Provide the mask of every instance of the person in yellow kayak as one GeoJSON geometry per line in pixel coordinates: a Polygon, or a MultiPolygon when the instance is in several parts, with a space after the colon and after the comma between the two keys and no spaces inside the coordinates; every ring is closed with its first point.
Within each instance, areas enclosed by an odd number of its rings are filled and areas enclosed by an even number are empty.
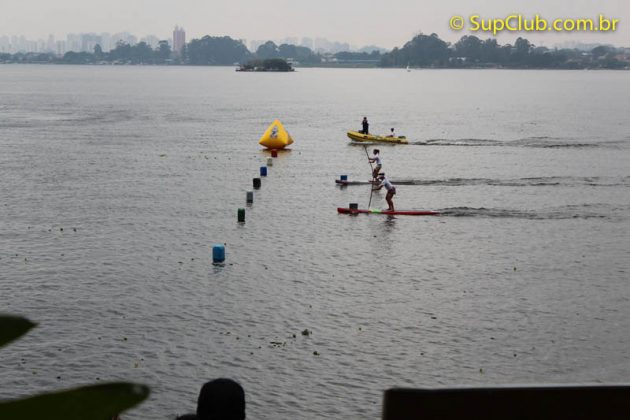
{"type": "Polygon", "coordinates": [[[388,211],[395,211],[393,201],[393,197],[396,193],[396,189],[391,183],[388,178],[385,177],[385,173],[378,173],[378,179],[380,182],[379,186],[373,188],[373,191],[379,190],[384,187],[385,187],[387,191],[386,200],[388,204],[388,211]]]}
{"type": "Polygon", "coordinates": [[[373,152],[374,157],[372,158],[368,158],[369,162],[371,163],[375,163],[375,165],[373,169],[373,181],[377,181],[377,178],[382,167],[382,160],[380,156],[380,150],[378,149],[374,149],[373,152]]]}
{"type": "Polygon", "coordinates": [[[362,121],[362,129],[361,133],[366,135],[369,134],[369,124],[367,118],[368,117],[364,117],[362,121]]]}

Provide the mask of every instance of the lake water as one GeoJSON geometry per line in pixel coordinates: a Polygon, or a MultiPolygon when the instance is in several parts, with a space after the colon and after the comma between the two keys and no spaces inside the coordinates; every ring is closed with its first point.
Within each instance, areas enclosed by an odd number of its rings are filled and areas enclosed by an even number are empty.
{"type": "MultiPolygon", "coordinates": [[[[117,67],[0,65],[0,312],[25,315],[40,325],[21,340],[1,349],[2,399],[100,381],[131,380],[151,385],[153,396],[123,419],[168,419],[193,409],[203,381],[226,375],[241,382],[246,390],[248,419],[378,419],[385,388],[528,383],[627,383],[630,371],[630,72],[578,71],[303,69],[291,74],[236,73],[232,68],[184,67],[117,67]],[[333,181],[344,173],[352,180],[367,180],[371,171],[362,146],[351,145],[344,132],[359,129],[362,116],[369,117],[371,133],[385,133],[393,126],[413,144],[379,146],[388,176],[415,180],[415,185],[399,185],[395,203],[398,208],[443,210],[440,217],[347,216],[335,211],[353,201],[366,208],[371,195],[367,185],[339,188],[333,181]],[[296,141],[290,151],[280,153],[247,210],[246,224],[237,224],[236,215],[268,155],[256,142],[275,117],[280,119],[296,141]],[[227,258],[224,266],[212,266],[212,244],[225,242],[227,258]]],[[[371,207],[386,208],[383,191],[374,193],[371,207]]]]}

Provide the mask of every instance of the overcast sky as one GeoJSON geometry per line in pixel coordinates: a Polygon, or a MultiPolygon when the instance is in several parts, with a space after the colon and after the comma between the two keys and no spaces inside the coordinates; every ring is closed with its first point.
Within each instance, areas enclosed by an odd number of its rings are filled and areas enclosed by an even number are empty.
{"type": "MultiPolygon", "coordinates": [[[[356,46],[373,45],[389,48],[402,45],[418,32],[429,34],[435,32],[444,40],[455,41],[470,32],[453,32],[447,25],[453,14],[467,16],[474,13],[487,17],[502,17],[515,12],[530,15],[538,12],[547,18],[596,17],[601,13],[622,20],[616,33],[523,34],[500,36],[499,43],[511,42],[518,35],[524,36],[539,45],[551,46],[568,41],[601,42],[630,47],[630,0],[349,0],[48,0],[0,0],[0,35],[23,35],[30,39],[47,38],[50,33],[61,39],[68,33],[95,32],[129,32],[137,36],[153,34],[161,38],[170,38],[175,25],[183,26],[187,33],[187,40],[205,35],[223,35],[250,40],[281,39],[287,37],[320,37],[352,44],[356,46]]],[[[487,34],[477,34],[482,38],[488,38],[487,34]]]]}

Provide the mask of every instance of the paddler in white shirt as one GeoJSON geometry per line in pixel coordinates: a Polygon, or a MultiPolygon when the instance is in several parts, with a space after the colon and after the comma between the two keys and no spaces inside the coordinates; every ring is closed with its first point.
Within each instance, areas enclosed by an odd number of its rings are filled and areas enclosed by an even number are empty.
{"type": "Polygon", "coordinates": [[[368,158],[369,162],[374,163],[376,164],[373,169],[373,180],[376,181],[379,173],[382,167],[382,160],[380,156],[380,152],[379,149],[374,149],[373,152],[374,157],[372,158],[368,158]]]}
{"type": "Polygon", "coordinates": [[[396,189],[385,175],[385,173],[378,173],[378,179],[380,183],[378,187],[373,188],[373,191],[379,190],[384,187],[385,187],[387,191],[386,200],[389,206],[388,211],[395,211],[393,201],[393,197],[396,193],[396,189]]]}

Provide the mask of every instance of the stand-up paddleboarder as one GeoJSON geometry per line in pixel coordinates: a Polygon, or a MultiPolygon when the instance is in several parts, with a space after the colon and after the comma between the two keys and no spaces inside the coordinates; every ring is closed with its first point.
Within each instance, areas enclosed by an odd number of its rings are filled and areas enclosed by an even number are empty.
{"type": "Polygon", "coordinates": [[[386,200],[389,206],[388,211],[395,211],[393,201],[393,197],[396,193],[396,189],[386,177],[384,173],[379,173],[378,176],[380,183],[378,187],[373,188],[373,191],[379,190],[384,187],[385,187],[387,191],[386,200]]]}
{"type": "Polygon", "coordinates": [[[374,157],[372,158],[367,157],[370,163],[375,163],[376,165],[374,166],[372,176],[374,181],[377,181],[377,178],[382,167],[382,160],[380,156],[380,152],[379,149],[374,149],[373,152],[374,157]]]}

